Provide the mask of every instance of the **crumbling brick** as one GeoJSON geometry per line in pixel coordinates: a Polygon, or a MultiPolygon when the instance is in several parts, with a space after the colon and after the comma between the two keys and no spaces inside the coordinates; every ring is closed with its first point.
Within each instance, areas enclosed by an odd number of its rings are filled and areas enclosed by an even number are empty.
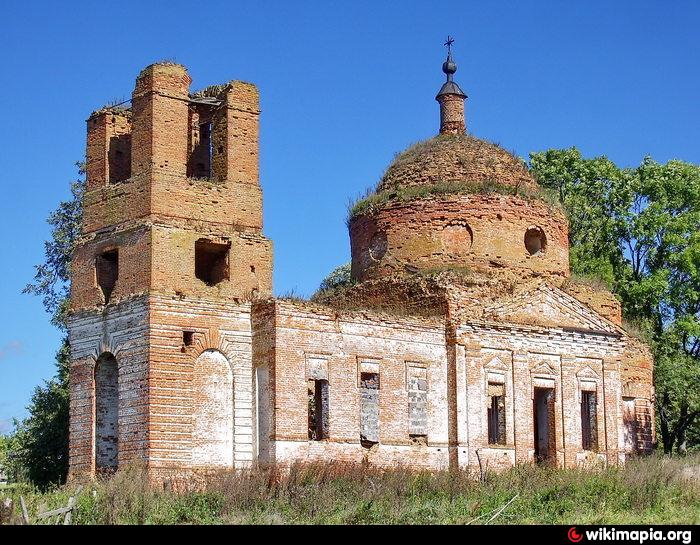
{"type": "Polygon", "coordinates": [[[190,77],[181,65],[163,62],[143,69],[136,82],[130,108],[108,107],[89,116],[87,130],[87,176],[82,233],[75,250],[71,268],[70,465],[71,479],[116,469],[135,459],[145,460],[152,480],[263,463],[287,464],[300,460],[332,460],[435,469],[464,467],[498,469],[536,461],[570,467],[604,462],[612,464],[653,448],[653,360],[649,348],[622,329],[619,304],[609,292],[569,281],[568,230],[564,213],[536,196],[536,183],[518,159],[491,144],[460,134],[464,114],[457,101],[443,100],[443,124],[449,133],[397,160],[380,183],[380,190],[393,191],[457,178],[484,184],[497,182],[501,190],[396,199],[351,219],[352,273],[357,283],[320,296],[313,303],[272,298],[272,244],[262,233],[262,194],[258,178],[259,93],[253,84],[236,81],[190,94],[190,77]]]}

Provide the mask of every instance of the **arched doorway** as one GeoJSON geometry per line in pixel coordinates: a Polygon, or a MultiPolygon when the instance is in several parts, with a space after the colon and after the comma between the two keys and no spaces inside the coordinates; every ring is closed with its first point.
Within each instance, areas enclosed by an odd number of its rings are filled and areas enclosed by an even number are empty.
{"type": "Polygon", "coordinates": [[[112,471],[118,468],[118,450],[119,446],[118,419],[119,398],[118,377],[118,367],[116,358],[111,353],[105,352],[97,359],[95,367],[95,466],[98,471],[112,471]]]}
{"type": "Polygon", "coordinates": [[[230,364],[225,356],[217,350],[210,349],[203,352],[195,361],[193,392],[194,405],[192,463],[198,467],[233,467],[233,440],[234,436],[233,415],[233,376],[230,364]]]}

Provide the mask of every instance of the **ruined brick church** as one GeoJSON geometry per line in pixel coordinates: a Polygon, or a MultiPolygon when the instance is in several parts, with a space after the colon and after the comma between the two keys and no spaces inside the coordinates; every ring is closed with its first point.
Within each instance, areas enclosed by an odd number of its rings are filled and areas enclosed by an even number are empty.
{"type": "Polygon", "coordinates": [[[567,218],[558,204],[549,199],[522,161],[496,145],[467,134],[464,113],[465,94],[454,80],[456,66],[450,53],[442,67],[447,79],[436,96],[440,109],[440,134],[397,155],[372,193],[352,207],[349,220],[353,280],[318,293],[310,302],[272,297],[273,244],[263,233],[259,158],[259,95],[256,86],[238,80],[190,93],[191,79],[183,65],[156,63],[140,72],[129,105],[96,110],[87,121],[87,178],[82,232],[72,262],[70,330],[70,478],[88,477],[143,459],[152,477],[302,460],[336,460],[429,468],[501,468],[528,461],[563,466],[624,462],[627,456],[650,450],[653,436],[653,363],[648,348],[622,329],[620,304],[610,292],[570,278],[567,218]]]}

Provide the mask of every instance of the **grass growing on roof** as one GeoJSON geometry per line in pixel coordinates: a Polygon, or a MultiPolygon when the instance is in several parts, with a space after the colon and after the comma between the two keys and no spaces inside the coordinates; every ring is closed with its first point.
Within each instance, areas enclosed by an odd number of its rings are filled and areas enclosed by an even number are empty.
{"type": "Polygon", "coordinates": [[[376,193],[372,190],[367,190],[364,196],[348,205],[348,221],[358,216],[371,214],[392,203],[405,202],[426,198],[452,195],[487,194],[513,195],[528,200],[540,200],[553,207],[562,210],[557,194],[547,188],[530,189],[520,186],[507,185],[493,180],[486,180],[481,182],[447,181],[426,185],[405,186],[394,190],[387,190],[376,193]]]}
{"type": "Polygon", "coordinates": [[[445,144],[457,141],[471,146],[476,149],[495,150],[499,151],[513,159],[516,164],[522,165],[523,171],[527,172],[526,162],[513,151],[509,151],[496,142],[493,142],[467,134],[454,135],[452,134],[441,134],[436,136],[413,144],[403,151],[396,153],[392,162],[390,163],[381,179],[383,180],[392,168],[396,168],[411,162],[418,157],[428,155],[442,148],[445,144]]]}

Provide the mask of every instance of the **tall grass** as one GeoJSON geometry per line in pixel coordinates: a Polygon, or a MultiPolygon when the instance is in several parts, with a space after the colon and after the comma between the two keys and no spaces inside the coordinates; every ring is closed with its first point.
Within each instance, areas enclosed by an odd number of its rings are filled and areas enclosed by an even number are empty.
{"type": "MultiPolygon", "coordinates": [[[[338,463],[297,463],[288,468],[272,467],[218,472],[196,481],[184,479],[169,481],[169,490],[149,486],[144,467],[136,465],[126,468],[111,479],[101,480],[85,487],[79,496],[75,522],[83,524],[206,524],[246,523],[261,524],[350,524],[483,523],[510,500],[516,498],[492,523],[613,524],[627,523],[648,524],[672,523],[699,524],[700,518],[700,455],[681,459],[651,457],[630,461],[626,466],[587,470],[557,469],[520,465],[500,474],[486,474],[482,480],[469,471],[415,471],[403,466],[385,470],[375,467],[338,463]]],[[[43,503],[46,509],[64,505],[75,489],[70,486],[42,494],[23,488],[13,489],[9,495],[25,494],[31,514],[43,503]]]]}

